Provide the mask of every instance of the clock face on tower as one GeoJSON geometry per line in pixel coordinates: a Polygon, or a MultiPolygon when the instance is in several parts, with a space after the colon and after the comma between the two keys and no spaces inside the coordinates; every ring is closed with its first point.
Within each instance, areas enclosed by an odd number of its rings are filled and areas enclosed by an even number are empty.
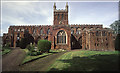
{"type": "Polygon", "coordinates": [[[59,24],[63,24],[63,21],[59,21],[59,24]]]}
{"type": "Polygon", "coordinates": [[[62,24],[62,21],[59,21],[59,24],[62,24]]]}

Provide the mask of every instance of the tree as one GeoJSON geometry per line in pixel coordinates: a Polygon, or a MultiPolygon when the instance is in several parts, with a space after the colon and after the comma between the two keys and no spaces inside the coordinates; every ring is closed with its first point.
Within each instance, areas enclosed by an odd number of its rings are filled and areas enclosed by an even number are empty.
{"type": "Polygon", "coordinates": [[[19,44],[20,48],[25,49],[27,45],[27,38],[22,38],[19,44]]]}
{"type": "Polygon", "coordinates": [[[114,34],[120,34],[120,20],[116,20],[118,21],[113,22],[110,26],[114,31],[114,34]]]}
{"type": "Polygon", "coordinates": [[[33,43],[32,44],[34,43],[34,39],[32,35],[28,33],[30,32],[26,31],[24,33],[24,38],[27,38],[26,42],[27,40],[27,44],[33,43]]]}
{"type": "Polygon", "coordinates": [[[116,50],[120,51],[120,20],[116,21],[112,24],[110,26],[114,31],[115,34],[117,34],[115,41],[115,50],[116,50]]]}
{"type": "Polygon", "coordinates": [[[117,34],[115,41],[115,50],[116,50],[120,51],[120,34],[117,34]]]}
{"type": "Polygon", "coordinates": [[[20,48],[25,49],[27,46],[28,45],[31,43],[33,44],[34,43],[34,39],[31,34],[30,35],[28,31],[25,31],[24,34],[24,38],[21,39],[20,44],[20,48]]]}

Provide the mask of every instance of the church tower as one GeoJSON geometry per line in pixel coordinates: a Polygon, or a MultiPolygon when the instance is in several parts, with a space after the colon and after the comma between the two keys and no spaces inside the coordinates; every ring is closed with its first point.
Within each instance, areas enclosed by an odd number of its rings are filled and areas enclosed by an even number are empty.
{"type": "Polygon", "coordinates": [[[54,20],[53,21],[54,25],[68,25],[68,3],[66,3],[66,6],[64,10],[62,9],[60,10],[59,8],[57,11],[56,7],[56,3],[55,2],[53,8],[54,6],[54,20]]]}

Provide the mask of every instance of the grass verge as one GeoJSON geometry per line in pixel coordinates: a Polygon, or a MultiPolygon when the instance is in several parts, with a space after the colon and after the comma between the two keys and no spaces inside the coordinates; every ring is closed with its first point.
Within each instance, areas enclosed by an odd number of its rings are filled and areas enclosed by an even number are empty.
{"type": "Polygon", "coordinates": [[[35,56],[31,56],[27,54],[28,53],[28,49],[23,49],[26,53],[26,55],[24,60],[22,61],[21,65],[22,65],[29,62],[33,61],[37,59],[45,57],[54,53],[57,53],[62,51],[60,50],[50,50],[50,52],[48,53],[44,53],[40,55],[35,56]]]}
{"type": "Polygon", "coordinates": [[[101,51],[70,51],[72,52],[68,52],[64,54],[56,60],[54,64],[51,65],[48,69],[48,71],[114,71],[119,70],[119,54],[120,52],[116,51],[105,51],[107,52],[101,51]]]}
{"type": "Polygon", "coordinates": [[[11,48],[3,47],[2,49],[2,53],[1,51],[2,55],[4,55],[10,52],[11,50],[11,48]]]}

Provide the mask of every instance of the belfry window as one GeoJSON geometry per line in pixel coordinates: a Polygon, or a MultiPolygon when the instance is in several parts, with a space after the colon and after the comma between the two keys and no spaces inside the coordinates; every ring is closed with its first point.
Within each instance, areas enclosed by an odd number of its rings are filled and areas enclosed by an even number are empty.
{"type": "Polygon", "coordinates": [[[62,30],[58,32],[57,37],[57,43],[62,44],[66,44],[66,35],[65,31],[62,30]]]}

